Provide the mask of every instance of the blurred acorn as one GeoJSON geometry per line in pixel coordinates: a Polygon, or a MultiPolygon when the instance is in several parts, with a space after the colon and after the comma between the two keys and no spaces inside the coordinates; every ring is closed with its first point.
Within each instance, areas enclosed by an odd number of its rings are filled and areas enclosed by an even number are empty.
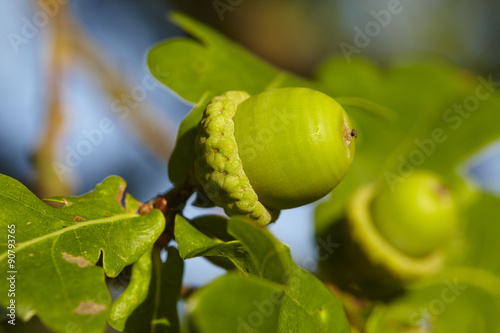
{"type": "Polygon", "coordinates": [[[320,262],[320,273],[324,279],[328,280],[356,295],[377,299],[387,299],[399,293],[409,283],[430,274],[437,272],[442,266],[444,258],[443,250],[452,237],[458,223],[457,206],[453,196],[438,176],[431,172],[418,170],[391,189],[386,184],[370,185],[358,189],[350,199],[343,216],[332,225],[330,229],[324,232],[322,237],[330,236],[329,242],[340,244],[325,261],[320,262]]]}

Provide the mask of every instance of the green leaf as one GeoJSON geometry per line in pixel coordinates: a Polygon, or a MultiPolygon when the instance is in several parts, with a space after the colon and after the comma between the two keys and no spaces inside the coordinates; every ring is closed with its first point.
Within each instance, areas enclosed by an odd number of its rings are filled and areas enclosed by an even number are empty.
{"type": "MultiPolygon", "coordinates": [[[[64,207],[59,209],[53,208],[41,201],[20,183],[4,175],[0,175],[0,223],[5,233],[11,225],[15,233],[4,235],[1,240],[0,268],[3,272],[17,271],[16,276],[16,314],[26,321],[36,313],[52,330],[58,331],[79,330],[87,332],[100,332],[104,330],[111,300],[110,294],[106,286],[103,271],[110,277],[116,277],[124,267],[133,263],[151,246],[161,233],[165,224],[163,214],[156,209],[144,216],[132,213],[134,200],[129,196],[125,201],[132,206],[127,210],[121,205],[126,183],[120,177],[110,177],[97,186],[95,190],[79,197],[63,197],[47,199],[49,201],[63,203],[64,207]],[[15,262],[8,262],[7,235],[11,235],[9,241],[15,240],[15,262]],[[103,268],[95,266],[102,252],[103,268]]],[[[9,303],[9,296],[5,293],[0,296],[1,304],[6,307],[9,303]]],[[[0,287],[9,290],[9,280],[1,279],[0,287]]]]}
{"type": "Polygon", "coordinates": [[[245,247],[249,253],[252,261],[258,270],[258,276],[272,281],[278,283],[285,283],[287,278],[287,274],[294,266],[287,246],[277,240],[266,228],[258,229],[249,224],[244,218],[234,218],[228,221],[228,232],[240,241],[245,247]]]}
{"type": "Polygon", "coordinates": [[[197,39],[178,38],[162,42],[153,48],[148,55],[148,65],[152,74],[160,81],[169,87],[186,100],[194,103],[198,102],[205,93],[211,90],[216,96],[231,90],[243,90],[252,95],[268,89],[284,86],[308,86],[307,81],[280,70],[264,62],[248,52],[240,46],[228,40],[210,28],[180,13],[174,13],[169,17],[173,22],[197,39]]]}
{"type": "Polygon", "coordinates": [[[224,218],[216,216],[208,216],[196,219],[190,223],[184,217],[177,215],[176,220],[175,236],[178,244],[181,257],[185,259],[199,256],[210,257],[224,257],[228,259],[238,268],[241,273],[261,277],[279,283],[285,283],[287,274],[293,266],[288,247],[276,240],[267,229],[257,229],[252,226],[243,218],[234,218],[228,221],[224,218]]]}
{"type": "MultiPolygon", "coordinates": [[[[149,248],[138,261],[133,264],[132,268],[131,279],[128,286],[125,290],[112,305],[108,321],[111,326],[117,330],[124,331],[128,320],[130,327],[135,320],[139,324],[138,315],[134,315],[134,311],[142,305],[143,307],[148,298],[148,294],[152,289],[154,292],[154,284],[152,280],[154,276],[153,269],[152,248],[149,248]]],[[[151,322],[146,317],[141,324],[150,324],[151,322]]]]}
{"type": "Polygon", "coordinates": [[[441,62],[431,62],[396,66],[385,72],[363,61],[357,61],[350,64],[342,60],[334,60],[324,65],[319,75],[325,90],[333,96],[350,96],[363,98],[384,106],[396,112],[398,121],[392,122],[378,120],[367,112],[350,109],[353,120],[359,126],[360,140],[357,150],[356,162],[369,175],[387,171],[391,171],[397,174],[403,158],[415,167],[429,168],[436,171],[452,182],[458,181],[455,170],[459,163],[476,151],[500,136],[491,120],[499,106],[500,98],[498,87],[481,88],[489,94],[485,100],[480,100],[477,109],[473,111],[464,111],[461,117],[453,109],[455,104],[465,105],[467,101],[475,99],[478,87],[483,85],[484,80],[449,63],[441,62]],[[422,163],[417,159],[418,150],[424,155],[422,163]],[[442,131],[441,135],[434,134],[442,131]]]}
{"type": "Polygon", "coordinates": [[[399,299],[387,305],[380,305],[373,311],[367,323],[367,333],[433,332],[438,333],[496,333],[500,332],[500,321],[497,316],[500,311],[500,293],[498,289],[500,282],[499,278],[483,271],[464,268],[466,269],[451,270],[434,277],[430,280],[421,282],[399,299]]]}
{"type": "Polygon", "coordinates": [[[286,295],[281,306],[280,317],[280,332],[350,332],[350,328],[344,313],[342,305],[326,287],[322,282],[309,272],[297,267],[287,276],[288,280],[285,291],[286,295]]]}
{"type": "Polygon", "coordinates": [[[498,213],[498,207],[500,207],[500,198],[487,194],[483,193],[478,196],[474,202],[465,212],[462,216],[464,225],[463,232],[459,240],[450,247],[450,255],[451,261],[448,265],[455,266],[461,266],[465,265],[486,270],[500,276],[500,243],[497,236],[500,235],[500,216],[498,213]]]}
{"type": "Polygon", "coordinates": [[[174,185],[178,185],[187,180],[195,158],[194,148],[195,144],[195,138],[197,134],[197,127],[202,118],[206,106],[214,95],[208,92],[203,94],[198,102],[193,109],[183,121],[179,127],[176,144],[169,161],[168,169],[169,177],[174,185]]]}
{"type": "Polygon", "coordinates": [[[205,233],[193,225],[180,215],[177,215],[175,221],[175,238],[178,245],[180,255],[183,259],[187,259],[200,256],[209,257],[223,257],[227,258],[244,274],[258,275],[258,269],[252,261],[248,252],[239,241],[235,240],[224,241],[229,236],[220,231],[221,228],[226,228],[227,220],[223,218],[215,216],[207,216],[200,220],[195,221],[194,224],[200,225],[204,225],[205,233]],[[223,238],[217,238],[217,235],[223,238]]]}
{"type": "Polygon", "coordinates": [[[257,268],[257,272],[247,277],[230,274],[203,288],[189,300],[191,325],[199,332],[243,331],[252,329],[257,332],[349,332],[349,327],[340,303],[326,287],[312,274],[296,266],[291,257],[288,247],[279,241],[265,228],[257,229],[242,218],[234,218],[228,221],[228,232],[241,242],[249,254],[249,258],[257,268]]]}
{"type": "Polygon", "coordinates": [[[179,332],[179,322],[177,312],[177,303],[182,285],[183,261],[174,247],[168,247],[168,255],[166,263],[162,263],[160,257],[160,248],[149,249],[134,265],[130,283],[127,288],[113,304],[109,319],[109,324],[116,329],[123,332],[179,332]]]}
{"type": "Polygon", "coordinates": [[[200,231],[211,238],[216,239],[227,242],[233,241],[236,239],[231,235],[227,232],[228,223],[228,219],[224,217],[216,215],[204,215],[206,216],[197,217],[189,222],[200,231]]]}
{"type": "Polygon", "coordinates": [[[148,54],[148,65],[152,74],[160,81],[166,85],[186,100],[197,104],[180,126],[176,145],[169,163],[169,178],[176,186],[187,179],[194,160],[194,143],[197,125],[201,119],[204,110],[211,98],[231,90],[243,90],[253,95],[269,89],[286,86],[309,86],[310,82],[278,69],[264,62],[206,26],[180,13],[173,13],[170,17],[173,22],[181,27],[197,39],[185,38],[179,38],[162,42],[154,47],[148,54]]]}
{"type": "Polygon", "coordinates": [[[142,202],[141,202],[128,193],[126,193],[125,198],[125,208],[126,212],[131,213],[136,213],[141,205],[142,205],[142,202]]]}
{"type": "MultiPolygon", "coordinates": [[[[364,60],[357,60],[350,63],[340,59],[327,61],[319,70],[318,77],[322,90],[334,97],[362,98],[394,111],[396,116],[389,120],[353,106],[346,106],[346,110],[358,134],[355,159],[348,174],[341,184],[334,190],[327,204],[333,206],[318,213],[323,216],[327,209],[332,214],[329,218],[332,224],[343,212],[346,202],[354,190],[367,183],[381,182],[391,185],[403,180],[417,168],[429,169],[439,174],[461,199],[469,195],[461,176],[457,173],[457,169],[464,161],[486,145],[500,138],[500,133],[492,120],[500,105],[500,90],[497,86],[490,92],[484,86],[481,91],[490,93],[488,98],[481,100],[474,111],[467,111],[464,105],[475,98],[478,87],[482,86],[484,80],[451,64],[443,62],[432,62],[400,65],[384,71],[364,60]],[[464,117],[454,111],[454,105],[463,105],[464,117]]],[[[321,218],[317,226],[319,230],[324,229],[325,219],[321,218]]]]}
{"type": "Polygon", "coordinates": [[[279,332],[278,328],[280,312],[280,306],[284,297],[284,286],[254,277],[246,277],[233,274],[229,274],[218,279],[194,293],[188,300],[188,320],[189,332],[204,333],[235,332],[279,332]]]}
{"type": "Polygon", "coordinates": [[[190,331],[199,333],[226,332],[326,332],[350,332],[350,328],[340,304],[330,291],[318,280],[308,272],[298,269],[290,274],[290,283],[283,285],[265,279],[229,274],[218,279],[196,292],[188,301],[188,314],[190,331]]]}

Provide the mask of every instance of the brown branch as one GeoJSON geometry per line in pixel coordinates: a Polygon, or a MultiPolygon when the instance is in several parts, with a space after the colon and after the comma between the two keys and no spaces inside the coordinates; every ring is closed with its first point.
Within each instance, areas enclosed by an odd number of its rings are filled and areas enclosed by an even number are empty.
{"type": "MultiPolygon", "coordinates": [[[[65,6],[61,5],[57,14],[50,21],[46,29],[51,32],[53,43],[47,66],[49,75],[48,92],[49,97],[45,129],[36,152],[32,155],[35,171],[34,182],[35,192],[41,197],[57,195],[70,195],[72,191],[68,179],[57,173],[52,164],[55,160],[57,143],[61,141],[61,135],[64,128],[64,112],[61,102],[61,83],[63,75],[75,60],[80,60],[96,75],[104,90],[116,104],[123,108],[127,108],[127,114],[118,111],[117,115],[126,122],[137,136],[153,153],[164,161],[168,161],[174,146],[175,138],[170,133],[177,131],[167,123],[159,123],[157,114],[159,109],[150,103],[130,100],[130,96],[136,87],[128,85],[119,71],[107,60],[103,54],[89,38],[65,6]]],[[[149,78],[148,83],[150,88],[153,83],[149,78]]],[[[40,6],[44,4],[40,2],[36,3],[40,6]]]]}
{"type": "Polygon", "coordinates": [[[187,201],[196,189],[186,182],[185,184],[175,187],[163,195],[159,195],[154,199],[142,205],[139,209],[139,214],[144,215],[155,209],[160,209],[163,213],[165,217],[165,228],[162,234],[156,242],[156,246],[163,247],[167,246],[170,241],[174,239],[175,216],[183,211],[187,201]]]}
{"type": "Polygon", "coordinates": [[[184,300],[188,299],[198,288],[193,286],[191,286],[183,285],[180,292],[180,298],[184,300]]]}
{"type": "Polygon", "coordinates": [[[40,197],[47,197],[57,195],[70,195],[72,191],[68,181],[56,172],[52,164],[55,159],[56,153],[56,147],[64,127],[64,114],[63,107],[61,103],[61,84],[62,80],[68,60],[71,56],[71,51],[68,47],[67,38],[65,34],[66,13],[63,5],[60,11],[50,22],[47,28],[52,33],[52,46],[47,63],[49,79],[48,80],[48,101],[46,123],[44,131],[38,147],[36,151],[33,155],[33,162],[35,171],[34,180],[34,191],[40,197]]]}
{"type": "MultiPolygon", "coordinates": [[[[168,161],[173,149],[175,137],[168,134],[177,132],[174,128],[165,128],[168,124],[159,124],[156,114],[163,111],[150,103],[133,100],[132,93],[134,88],[140,88],[141,85],[133,87],[128,84],[119,71],[110,61],[105,58],[103,54],[88,37],[74,20],[69,28],[74,37],[72,46],[81,59],[100,79],[103,89],[112,99],[112,103],[126,110],[122,112],[118,110],[113,110],[122,119],[128,122],[132,129],[138,137],[145,145],[151,149],[153,153],[164,161],[168,161]]],[[[148,82],[148,86],[154,83],[148,82]]],[[[150,92],[146,87],[146,92],[150,92]]]]}

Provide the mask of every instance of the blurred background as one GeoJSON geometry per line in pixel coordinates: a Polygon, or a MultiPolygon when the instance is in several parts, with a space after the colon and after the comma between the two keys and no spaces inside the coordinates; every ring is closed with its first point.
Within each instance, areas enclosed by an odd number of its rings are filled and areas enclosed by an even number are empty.
{"type": "MultiPolygon", "coordinates": [[[[174,145],[178,125],[192,107],[153,79],[145,66],[145,56],[151,46],[164,39],[184,36],[182,31],[167,21],[166,16],[170,10],[180,10],[210,25],[274,65],[304,76],[312,76],[316,67],[328,56],[360,56],[369,58],[383,67],[399,62],[430,57],[444,58],[472,71],[500,79],[500,0],[349,1],[345,0],[218,0],[214,1],[120,0],[20,0],[3,2],[0,7],[0,172],[19,180],[40,197],[59,195],[79,195],[89,191],[109,175],[119,175],[128,182],[128,191],[140,200],[146,201],[168,189],[167,162],[174,145]],[[367,43],[358,34],[377,18],[383,22],[381,30],[367,43]],[[398,13],[388,18],[379,13],[396,4],[398,13]]],[[[278,223],[270,227],[278,238],[288,244],[297,263],[310,270],[315,252],[312,217],[313,205],[283,212],[278,223]]],[[[480,185],[492,192],[500,193],[500,144],[495,144],[464,164],[466,172],[480,185]]],[[[186,262],[185,284],[195,286],[205,283],[223,272],[201,259],[191,259],[186,262]]],[[[186,215],[193,217],[206,212],[191,207],[186,215]]]]}

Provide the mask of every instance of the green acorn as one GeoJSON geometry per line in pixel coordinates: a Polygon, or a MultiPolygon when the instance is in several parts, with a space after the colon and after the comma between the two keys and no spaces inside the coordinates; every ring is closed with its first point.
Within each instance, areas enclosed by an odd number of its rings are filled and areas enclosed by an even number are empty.
{"type": "Polygon", "coordinates": [[[417,171],[393,188],[386,187],[382,189],[372,203],[372,219],[378,231],[397,249],[411,256],[418,257],[429,255],[450,239],[456,227],[457,221],[456,205],[450,192],[437,175],[427,171],[417,171]]]}
{"type": "Polygon", "coordinates": [[[198,186],[217,205],[223,207],[228,215],[245,215],[251,218],[256,225],[263,226],[275,220],[278,216],[281,209],[293,208],[316,201],[327,194],[336,187],[346,174],[354,156],[354,139],[356,135],[343,108],[333,99],[322,93],[308,88],[281,88],[264,92],[252,97],[244,91],[231,91],[214,98],[206,108],[198,129],[195,145],[196,158],[194,168],[198,186]]]}
{"type": "Polygon", "coordinates": [[[349,201],[344,217],[335,223],[326,234],[334,235],[331,241],[341,245],[322,266],[324,276],[345,289],[360,296],[384,299],[389,298],[401,290],[409,283],[441,269],[444,258],[443,250],[452,237],[458,223],[457,205],[451,193],[437,175],[429,171],[418,170],[393,188],[383,184],[366,186],[358,189],[349,201]]]}

